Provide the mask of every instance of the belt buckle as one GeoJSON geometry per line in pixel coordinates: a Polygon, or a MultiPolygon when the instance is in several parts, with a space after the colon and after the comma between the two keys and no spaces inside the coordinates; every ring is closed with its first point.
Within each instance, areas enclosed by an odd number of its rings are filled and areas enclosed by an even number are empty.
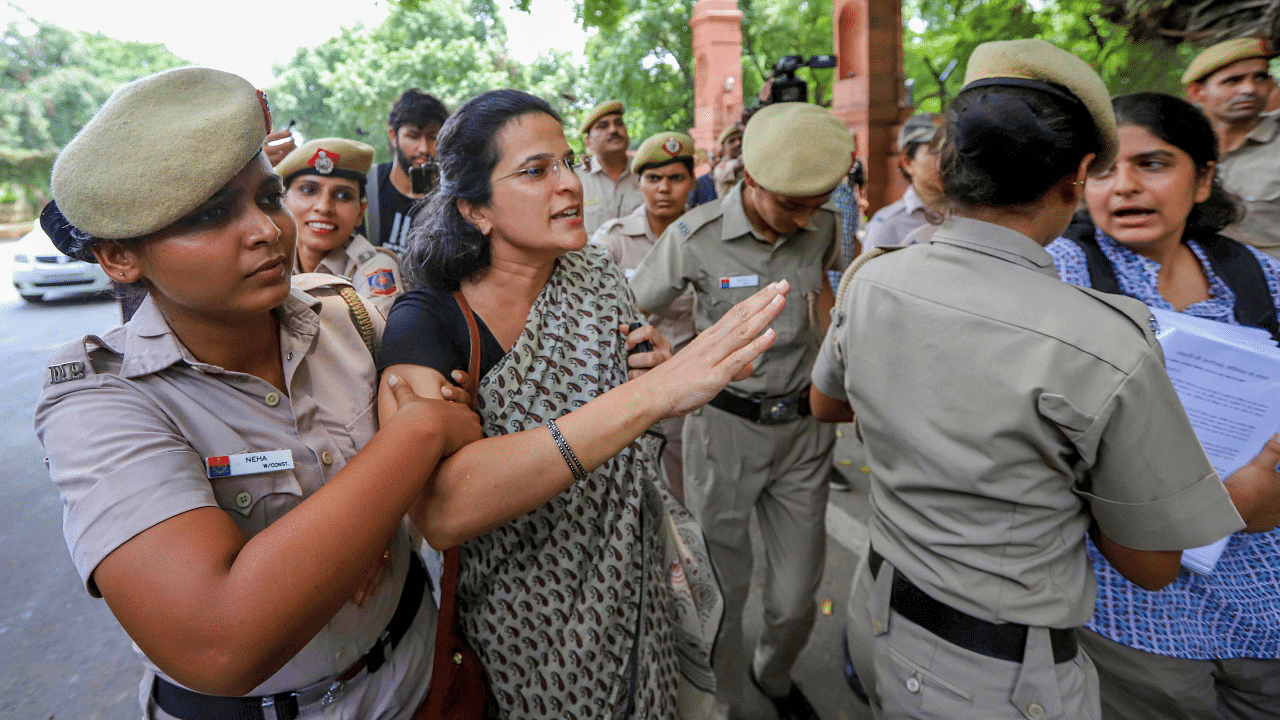
{"type": "Polygon", "coordinates": [[[798,398],[792,397],[773,400],[765,400],[761,401],[760,424],[780,424],[799,419],[799,405],[798,398]]]}

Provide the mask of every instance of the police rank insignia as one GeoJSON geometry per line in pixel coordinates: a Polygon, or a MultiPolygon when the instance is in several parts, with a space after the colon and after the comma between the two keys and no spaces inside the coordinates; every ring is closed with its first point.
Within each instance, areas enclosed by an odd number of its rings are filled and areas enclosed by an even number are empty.
{"type": "Polygon", "coordinates": [[[47,368],[50,374],[50,384],[54,385],[75,380],[83,379],[85,376],[85,370],[84,363],[80,361],[74,361],[51,366],[47,368]]]}
{"type": "Polygon", "coordinates": [[[675,157],[682,151],[682,144],[675,137],[670,137],[663,143],[662,147],[670,156],[675,157]]]}
{"type": "Polygon", "coordinates": [[[389,269],[381,269],[367,274],[366,278],[370,291],[375,295],[386,296],[396,294],[396,285],[393,272],[389,269]]]}
{"type": "Polygon", "coordinates": [[[327,175],[333,172],[340,157],[340,154],[323,149],[318,149],[311,159],[308,164],[321,174],[327,175]]]}

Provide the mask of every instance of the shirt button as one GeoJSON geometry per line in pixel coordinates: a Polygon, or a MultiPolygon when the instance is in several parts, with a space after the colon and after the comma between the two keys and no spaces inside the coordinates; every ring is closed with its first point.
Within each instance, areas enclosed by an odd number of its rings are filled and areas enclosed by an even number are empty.
{"type": "Polygon", "coordinates": [[[264,396],[264,400],[265,404],[271,407],[276,407],[280,402],[280,397],[279,393],[272,391],[264,396]]]}
{"type": "Polygon", "coordinates": [[[915,677],[909,677],[906,682],[906,687],[909,692],[914,693],[919,692],[920,688],[920,684],[919,680],[915,677]]]}
{"type": "Polygon", "coordinates": [[[238,507],[243,509],[249,507],[252,503],[252,495],[247,491],[245,492],[241,492],[236,496],[235,501],[238,507]]]}
{"type": "Polygon", "coordinates": [[[286,360],[292,360],[294,356],[293,352],[289,352],[288,354],[287,352],[286,360]]]}
{"type": "Polygon", "coordinates": [[[836,437],[839,438],[843,438],[843,434],[842,430],[838,429],[836,431],[836,437]]]}
{"type": "Polygon", "coordinates": [[[331,465],[333,461],[333,458],[330,452],[326,451],[321,453],[320,458],[323,464],[327,465],[331,465]]]}
{"type": "Polygon", "coordinates": [[[335,654],[335,659],[341,660],[345,657],[346,653],[345,649],[339,649],[335,654]]]}
{"type": "Polygon", "coordinates": [[[876,633],[880,633],[883,627],[881,621],[875,621],[873,624],[873,631],[876,633]]]}
{"type": "Polygon", "coordinates": [[[1027,709],[1027,715],[1034,720],[1039,720],[1045,716],[1045,712],[1042,706],[1036,703],[1031,703],[1027,709]]]}

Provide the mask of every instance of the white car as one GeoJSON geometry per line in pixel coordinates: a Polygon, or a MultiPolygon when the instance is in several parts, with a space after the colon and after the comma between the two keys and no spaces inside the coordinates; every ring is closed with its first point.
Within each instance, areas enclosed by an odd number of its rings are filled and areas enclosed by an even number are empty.
{"type": "Polygon", "coordinates": [[[98,264],[73,259],[61,253],[44,232],[37,220],[32,231],[15,243],[13,253],[13,268],[12,281],[22,299],[28,302],[38,302],[86,295],[103,294],[111,288],[111,280],[98,264]]]}

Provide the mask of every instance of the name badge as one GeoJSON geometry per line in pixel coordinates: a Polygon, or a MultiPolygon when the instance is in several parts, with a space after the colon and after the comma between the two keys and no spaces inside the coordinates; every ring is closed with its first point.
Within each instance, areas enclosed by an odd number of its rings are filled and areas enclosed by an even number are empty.
{"type": "Polygon", "coordinates": [[[254,452],[227,456],[206,457],[207,474],[209,479],[257,474],[295,468],[291,450],[283,450],[254,452]]]}
{"type": "Polygon", "coordinates": [[[720,289],[726,289],[756,287],[759,285],[759,280],[758,275],[744,275],[742,276],[721,277],[719,283],[720,289]]]}
{"type": "Polygon", "coordinates": [[[590,207],[600,204],[600,198],[589,198],[585,199],[584,198],[583,207],[590,207]]]}

